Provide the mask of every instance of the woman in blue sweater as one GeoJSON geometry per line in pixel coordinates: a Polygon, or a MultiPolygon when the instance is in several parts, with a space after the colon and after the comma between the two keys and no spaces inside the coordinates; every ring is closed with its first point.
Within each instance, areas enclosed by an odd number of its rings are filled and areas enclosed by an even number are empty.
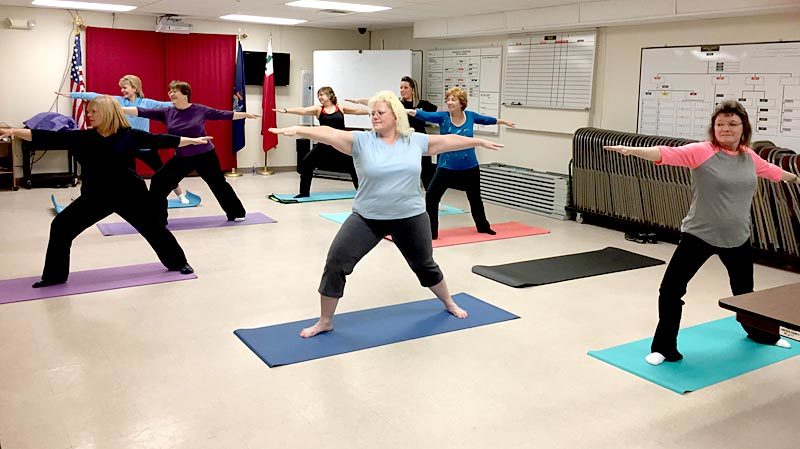
{"type": "MultiPolygon", "coordinates": [[[[122,107],[139,107],[151,109],[168,108],[173,107],[172,103],[145,98],[142,88],[142,81],[138,76],[129,74],[122,77],[118,82],[122,96],[113,96],[122,107]]],[[[164,165],[157,151],[146,149],[135,152],[135,156],[156,172],[164,165]]],[[[56,92],[57,95],[80,100],[90,101],[102,94],[91,92],[56,92]]],[[[131,128],[149,132],[150,128],[150,119],[138,117],[128,117],[131,128]]],[[[174,190],[181,203],[186,204],[190,203],[184,191],[179,185],[174,190]]],[[[132,169],[136,169],[132,158],[131,163],[132,169]]]]}
{"type": "MultiPolygon", "coordinates": [[[[442,154],[437,157],[437,168],[432,180],[426,189],[426,209],[430,219],[433,240],[438,238],[438,209],[441,199],[448,188],[453,188],[466,191],[470,206],[472,216],[478,232],[493,235],[497,233],[491,229],[485,214],[480,191],[480,171],[474,147],[442,154]]],[[[448,111],[436,112],[426,112],[420,109],[406,111],[409,115],[425,121],[440,124],[440,134],[456,134],[472,138],[474,124],[487,125],[497,124],[514,128],[514,122],[481,115],[465,109],[467,105],[467,93],[457,86],[447,90],[445,97],[448,111]]]]}

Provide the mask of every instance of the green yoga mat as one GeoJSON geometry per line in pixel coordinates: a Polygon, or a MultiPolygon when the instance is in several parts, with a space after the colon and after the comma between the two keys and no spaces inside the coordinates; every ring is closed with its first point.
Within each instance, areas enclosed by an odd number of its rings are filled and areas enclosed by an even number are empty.
{"type": "Polygon", "coordinates": [[[292,204],[309,202],[335,200],[346,199],[351,199],[355,198],[356,190],[350,190],[346,191],[320,192],[313,192],[309,197],[301,198],[294,198],[295,194],[271,194],[266,197],[272,200],[284,204],[292,204]]]}
{"type": "MultiPolygon", "coordinates": [[[[320,216],[327,219],[339,224],[343,224],[346,219],[351,215],[351,212],[347,212],[327,213],[321,213],[320,216]]],[[[444,205],[439,211],[439,216],[451,215],[458,214],[462,214],[467,212],[467,211],[452,206],[444,205]]]]}
{"type": "Polygon", "coordinates": [[[698,390],[800,354],[800,343],[794,342],[793,347],[789,349],[755,343],[746,337],[746,333],[734,317],[730,317],[682,329],[678,338],[679,350],[685,358],[681,361],[652,366],[643,359],[650,351],[652,337],[598,351],[589,351],[589,355],[677,393],[682,394],[698,390]]]}

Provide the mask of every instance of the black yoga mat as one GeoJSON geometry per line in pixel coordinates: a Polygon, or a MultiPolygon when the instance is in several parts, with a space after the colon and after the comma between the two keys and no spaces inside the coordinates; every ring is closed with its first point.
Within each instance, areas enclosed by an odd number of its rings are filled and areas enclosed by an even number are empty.
{"type": "Polygon", "coordinates": [[[600,250],[526,261],[494,266],[485,266],[477,265],[472,268],[472,272],[496,281],[516,288],[540,285],[610,273],[654,266],[664,264],[664,261],[613,247],[608,247],[600,250]]]}

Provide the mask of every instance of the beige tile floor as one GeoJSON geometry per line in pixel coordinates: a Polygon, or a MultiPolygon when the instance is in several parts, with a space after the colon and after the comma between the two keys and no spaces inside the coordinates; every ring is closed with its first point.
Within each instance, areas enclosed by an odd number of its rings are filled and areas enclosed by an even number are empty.
{"type": "MultiPolygon", "coordinates": [[[[231,181],[249,211],[260,211],[280,221],[276,224],[176,233],[199,276],[198,280],[132,288],[0,306],[0,443],[3,449],[110,448],[119,449],[222,448],[463,448],[796,448],[800,359],[791,359],[682,397],[586,356],[586,352],[649,336],[655,326],[657,289],[664,266],[525,289],[512,289],[470,273],[471,265],[503,263],[597,249],[612,245],[668,260],[674,248],[671,244],[643,245],[625,241],[619,232],[486,205],[492,222],[515,220],[553,230],[548,235],[436,249],[435,255],[453,292],[465,291],[521,316],[520,320],[446,334],[273,369],[268,368],[232,334],[236,328],[262,326],[313,317],[318,313],[317,286],[327,248],[339,226],[320,218],[318,213],[348,210],[350,200],[284,206],[265,199],[266,193],[295,191],[299,178],[292,172],[267,177],[245,176],[231,181]]],[[[52,192],[65,204],[78,189],[39,189],[0,193],[0,279],[40,274],[51,216],[49,196],[52,192]]],[[[355,268],[339,311],[349,311],[433,297],[421,287],[391,243],[382,243],[355,268]]],[[[155,256],[139,235],[106,237],[91,228],[74,242],[72,270],[79,270],[156,261],[155,256]]],[[[730,315],[716,301],[729,294],[724,268],[713,258],[690,285],[683,324],[688,326],[730,315]]],[[[202,207],[172,211],[173,217],[222,213],[207,187],[196,177],[184,184],[203,197],[202,207]]],[[[800,281],[798,275],[756,265],[756,289],[800,281]]],[[[315,179],[315,190],[347,189],[349,183],[315,179]]],[[[443,218],[444,227],[471,225],[469,214],[443,218]]],[[[445,203],[467,208],[463,192],[448,192],[445,203]]]]}

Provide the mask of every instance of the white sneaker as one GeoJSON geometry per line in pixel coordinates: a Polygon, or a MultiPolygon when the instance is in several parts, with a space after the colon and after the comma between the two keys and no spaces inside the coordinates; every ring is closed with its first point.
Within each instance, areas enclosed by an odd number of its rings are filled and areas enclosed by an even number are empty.
{"type": "Polygon", "coordinates": [[[181,204],[189,204],[190,202],[190,201],[186,196],[186,194],[181,194],[183,195],[179,195],[178,198],[181,204]]]}
{"type": "Polygon", "coordinates": [[[246,220],[246,217],[237,217],[232,221],[237,222],[242,222],[246,220]]]}

